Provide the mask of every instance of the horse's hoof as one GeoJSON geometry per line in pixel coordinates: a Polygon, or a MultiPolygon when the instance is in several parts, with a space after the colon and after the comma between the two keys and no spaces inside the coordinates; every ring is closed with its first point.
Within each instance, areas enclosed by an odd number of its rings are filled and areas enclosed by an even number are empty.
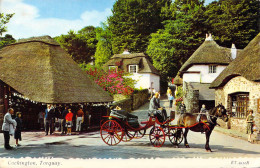
{"type": "Polygon", "coordinates": [[[190,148],[190,146],[188,145],[186,145],[186,148],[190,148]]]}
{"type": "Polygon", "coordinates": [[[207,152],[212,152],[210,149],[208,150],[205,151],[207,152]]]}

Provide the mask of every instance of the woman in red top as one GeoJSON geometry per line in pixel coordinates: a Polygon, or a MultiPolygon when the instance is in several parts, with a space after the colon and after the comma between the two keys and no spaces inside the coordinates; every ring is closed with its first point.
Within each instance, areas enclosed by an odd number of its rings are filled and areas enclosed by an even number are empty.
{"type": "Polygon", "coordinates": [[[65,118],[66,120],[67,134],[67,135],[71,135],[71,130],[72,124],[73,112],[72,114],[71,109],[68,109],[69,113],[67,114],[65,118]]]}

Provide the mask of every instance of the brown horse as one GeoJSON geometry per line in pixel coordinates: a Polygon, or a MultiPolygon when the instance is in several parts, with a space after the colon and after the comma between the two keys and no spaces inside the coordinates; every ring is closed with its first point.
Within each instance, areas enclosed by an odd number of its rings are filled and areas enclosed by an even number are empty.
{"type": "Polygon", "coordinates": [[[206,136],[206,141],[205,148],[207,152],[210,151],[211,153],[211,150],[209,146],[209,142],[210,136],[214,128],[217,124],[217,118],[221,118],[223,121],[227,122],[228,120],[228,116],[227,116],[225,107],[221,104],[219,104],[219,105],[209,110],[209,115],[208,119],[205,115],[202,115],[201,118],[200,123],[198,123],[197,118],[198,114],[185,113],[181,115],[179,119],[178,120],[178,126],[185,127],[184,138],[184,146],[185,144],[186,148],[189,148],[189,145],[187,141],[187,135],[189,130],[196,132],[205,132],[206,136]]]}

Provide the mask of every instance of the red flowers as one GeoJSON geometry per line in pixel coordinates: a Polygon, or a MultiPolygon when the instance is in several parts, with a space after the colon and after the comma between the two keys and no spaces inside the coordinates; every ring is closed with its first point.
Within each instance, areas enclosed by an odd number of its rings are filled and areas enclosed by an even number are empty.
{"type": "Polygon", "coordinates": [[[111,95],[117,94],[130,95],[131,95],[134,90],[134,85],[135,81],[133,80],[134,79],[122,77],[125,75],[127,75],[121,70],[112,69],[107,71],[106,71],[102,69],[91,69],[87,70],[87,73],[91,79],[95,81],[95,83],[96,83],[111,95]]]}
{"type": "Polygon", "coordinates": [[[176,99],[176,102],[180,102],[184,100],[183,99],[181,96],[180,98],[176,99]]]}

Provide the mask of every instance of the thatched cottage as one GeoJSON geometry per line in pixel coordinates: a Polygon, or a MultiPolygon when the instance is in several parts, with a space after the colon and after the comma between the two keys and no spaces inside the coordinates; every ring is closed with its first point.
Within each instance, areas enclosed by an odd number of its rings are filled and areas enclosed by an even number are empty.
{"type": "Polygon", "coordinates": [[[137,81],[137,83],[134,88],[140,88],[158,91],[160,91],[160,78],[158,70],[154,67],[148,58],[144,53],[130,53],[127,51],[125,51],[121,54],[115,54],[104,66],[104,67],[113,68],[119,68],[123,70],[132,74],[130,77],[137,81]]]}
{"type": "Polygon", "coordinates": [[[15,96],[18,96],[35,103],[50,103],[54,104],[83,103],[101,103],[113,101],[112,97],[90,79],[88,77],[72,59],[67,52],[61,48],[59,44],[49,36],[45,36],[41,37],[33,38],[18,41],[20,42],[9,45],[0,50],[0,120],[2,119],[3,115],[7,110],[9,106],[14,106],[22,102],[13,102],[15,96]]]}
{"type": "Polygon", "coordinates": [[[179,76],[183,79],[184,101],[187,106],[187,110],[191,112],[197,112],[201,108],[202,104],[205,104],[207,109],[213,108],[215,104],[214,99],[215,101],[214,90],[208,88],[213,80],[214,81],[217,76],[228,66],[230,62],[236,58],[239,54],[241,50],[236,49],[234,44],[231,48],[227,48],[219,46],[213,39],[211,35],[206,35],[206,39],[201,45],[191,56],[183,65],[179,71],[179,76]]]}
{"type": "MultiPolygon", "coordinates": [[[[245,119],[248,114],[248,110],[251,109],[254,111],[255,119],[255,123],[258,128],[260,128],[260,32],[246,47],[236,59],[213,81],[210,87],[215,89],[215,98],[216,104],[221,103],[226,106],[231,116],[231,119],[229,125],[232,129],[236,129],[245,132],[246,126],[245,119]]],[[[258,140],[260,140],[259,131],[258,132],[258,140]]]]}

